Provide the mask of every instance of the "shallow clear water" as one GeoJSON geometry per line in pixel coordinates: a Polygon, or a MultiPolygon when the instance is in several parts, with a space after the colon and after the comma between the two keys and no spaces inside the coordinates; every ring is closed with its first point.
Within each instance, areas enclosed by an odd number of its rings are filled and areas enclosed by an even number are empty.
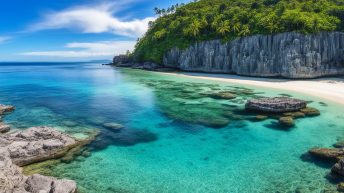
{"type": "Polygon", "coordinates": [[[18,108],[14,113],[6,117],[5,121],[20,129],[30,126],[46,125],[53,126],[77,136],[81,132],[98,128],[101,133],[97,140],[88,147],[92,154],[86,158],[81,156],[71,163],[62,163],[58,161],[40,172],[76,180],[81,191],[89,193],[132,192],[267,192],[318,192],[335,189],[335,185],[331,184],[325,177],[331,165],[319,162],[310,162],[300,157],[309,149],[316,146],[329,147],[338,140],[344,138],[344,124],[343,106],[308,96],[293,93],[218,82],[179,77],[151,72],[125,69],[114,69],[110,67],[87,63],[55,64],[0,64],[0,103],[13,104],[18,108]],[[289,130],[279,128],[273,124],[275,120],[269,119],[262,122],[251,121],[250,115],[241,114],[246,99],[262,96],[277,96],[287,94],[310,101],[310,106],[318,108],[323,114],[319,117],[300,119],[296,121],[296,127],[289,130]],[[239,93],[235,100],[220,100],[198,95],[203,92],[220,90],[231,90],[239,93]],[[119,133],[106,129],[102,125],[109,122],[122,123],[126,128],[119,133]],[[228,125],[218,129],[218,123],[228,125]],[[214,129],[213,120],[217,121],[214,129]]]}

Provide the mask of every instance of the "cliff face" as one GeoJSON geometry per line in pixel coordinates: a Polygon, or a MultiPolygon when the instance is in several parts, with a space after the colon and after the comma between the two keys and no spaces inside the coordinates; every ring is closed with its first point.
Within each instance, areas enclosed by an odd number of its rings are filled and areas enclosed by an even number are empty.
{"type": "Polygon", "coordinates": [[[266,77],[279,76],[290,78],[312,78],[324,76],[344,75],[344,33],[340,32],[323,32],[318,34],[308,35],[292,32],[273,35],[261,35],[239,38],[224,44],[219,40],[209,41],[197,43],[184,50],[174,48],[165,54],[163,62],[165,66],[179,68],[186,71],[213,72],[214,73],[231,73],[250,76],[262,76],[266,77]]]}

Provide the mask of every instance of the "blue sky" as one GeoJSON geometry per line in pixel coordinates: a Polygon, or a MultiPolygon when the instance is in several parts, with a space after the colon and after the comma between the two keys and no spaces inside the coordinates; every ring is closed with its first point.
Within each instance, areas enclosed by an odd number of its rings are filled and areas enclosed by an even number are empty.
{"type": "Polygon", "coordinates": [[[113,55],[121,53],[133,48],[137,38],[142,36],[147,29],[147,23],[155,18],[153,7],[165,8],[173,4],[180,3],[185,3],[191,0],[89,0],[5,0],[1,2],[0,13],[0,61],[83,61],[103,59],[111,59],[113,55]]]}

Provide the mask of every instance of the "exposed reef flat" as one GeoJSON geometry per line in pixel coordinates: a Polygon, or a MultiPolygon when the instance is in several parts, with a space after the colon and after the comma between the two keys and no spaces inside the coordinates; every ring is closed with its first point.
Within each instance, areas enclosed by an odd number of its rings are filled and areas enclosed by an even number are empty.
{"type": "MultiPolygon", "coordinates": [[[[93,137],[81,140],[72,137],[49,127],[32,127],[23,131],[5,132],[0,135],[0,192],[3,193],[56,193],[74,193],[77,191],[76,182],[70,180],[62,179],[62,180],[37,174],[26,176],[22,173],[22,169],[18,166],[23,166],[48,160],[60,158],[65,156],[87,144],[93,140],[93,137]]],[[[1,105],[0,104],[1,112],[6,113],[13,111],[14,107],[1,105]]]]}

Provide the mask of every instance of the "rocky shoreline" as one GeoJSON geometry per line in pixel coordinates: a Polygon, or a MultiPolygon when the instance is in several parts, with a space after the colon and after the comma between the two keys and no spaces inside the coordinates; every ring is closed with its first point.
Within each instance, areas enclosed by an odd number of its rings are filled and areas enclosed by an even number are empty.
{"type": "MultiPolygon", "coordinates": [[[[21,131],[17,131],[9,132],[9,128],[0,135],[0,192],[3,193],[73,193],[77,192],[77,186],[75,180],[59,179],[53,177],[49,177],[38,174],[27,176],[24,175],[20,167],[48,160],[61,158],[81,148],[92,141],[95,136],[93,136],[83,140],[79,140],[49,127],[34,127],[21,131]]],[[[0,105],[0,116],[2,116],[13,111],[14,107],[10,106],[0,105]]],[[[0,121],[0,128],[5,124],[0,121]]]]}

